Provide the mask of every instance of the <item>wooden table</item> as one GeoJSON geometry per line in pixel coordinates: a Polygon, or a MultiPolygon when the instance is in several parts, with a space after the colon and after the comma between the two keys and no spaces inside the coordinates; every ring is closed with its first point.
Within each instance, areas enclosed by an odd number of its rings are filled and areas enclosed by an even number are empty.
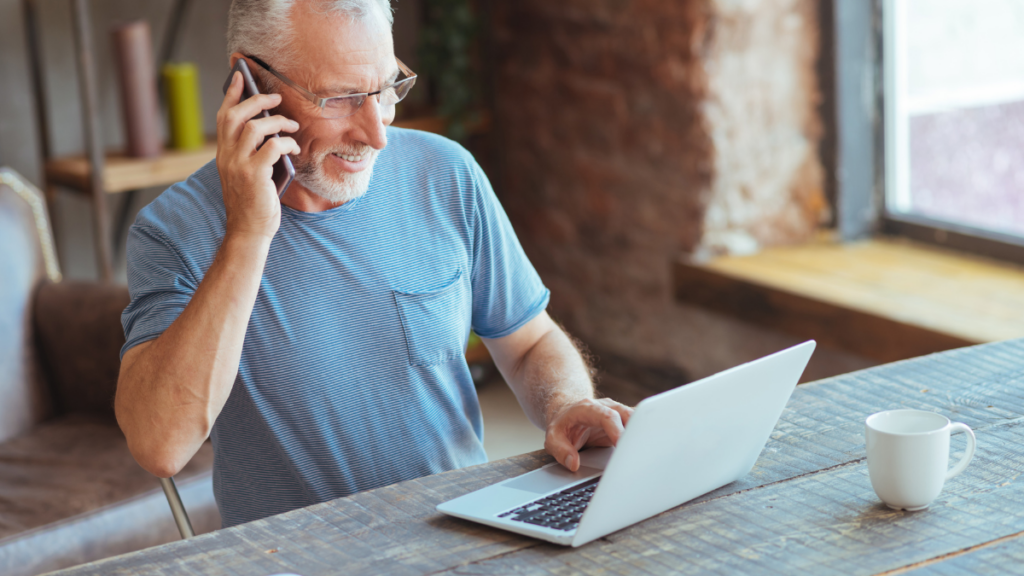
{"type": "MultiPolygon", "coordinates": [[[[269,574],[288,571],[310,576],[322,574],[700,574],[887,574],[904,572],[946,574],[1008,573],[1024,568],[1024,339],[955,350],[799,386],[753,472],[742,480],[634,526],[577,549],[565,548],[437,514],[435,504],[550,462],[550,457],[535,453],[393,485],[194,538],[66,570],[60,574],[269,574]],[[950,481],[931,509],[914,513],[893,511],[881,504],[870,487],[864,455],[863,420],[872,412],[902,407],[935,411],[970,425],[978,434],[976,459],[962,475],[950,481]]],[[[964,447],[963,435],[953,436],[954,455],[964,447]]]]}

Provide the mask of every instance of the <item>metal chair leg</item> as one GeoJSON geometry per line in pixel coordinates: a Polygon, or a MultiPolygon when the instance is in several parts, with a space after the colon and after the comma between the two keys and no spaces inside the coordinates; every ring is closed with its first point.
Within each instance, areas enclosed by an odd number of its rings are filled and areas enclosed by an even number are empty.
{"type": "Polygon", "coordinates": [[[193,529],[175,484],[172,478],[160,478],[160,482],[172,512],[173,517],[183,540],[195,536],[193,529]]]}

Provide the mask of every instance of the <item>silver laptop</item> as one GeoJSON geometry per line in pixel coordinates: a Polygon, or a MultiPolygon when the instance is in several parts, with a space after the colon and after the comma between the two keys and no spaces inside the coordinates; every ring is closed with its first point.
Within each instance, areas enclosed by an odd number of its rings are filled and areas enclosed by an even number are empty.
{"type": "Polygon", "coordinates": [[[616,447],[591,449],[581,452],[581,468],[573,474],[557,462],[438,505],[440,512],[564,545],[579,546],[679,505],[748,475],[765,445],[815,348],[815,341],[810,341],[684,386],[648,398],[639,403],[616,447]]]}

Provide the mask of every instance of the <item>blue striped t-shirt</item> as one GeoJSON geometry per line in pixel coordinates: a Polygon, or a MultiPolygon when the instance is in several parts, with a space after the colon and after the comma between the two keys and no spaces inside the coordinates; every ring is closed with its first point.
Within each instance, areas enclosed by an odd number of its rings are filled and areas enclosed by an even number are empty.
{"type": "MultiPolygon", "coordinates": [[[[523,251],[483,172],[468,152],[448,139],[422,132],[388,128],[388,146],[379,154],[367,194],[337,208],[311,214],[282,207],[281,225],[273,241],[245,337],[238,375],[211,435],[215,453],[214,490],[225,527],[388,484],[487,461],[482,445],[483,425],[475,389],[463,355],[470,329],[489,339],[511,334],[546,308],[549,294],[523,251]]],[[[186,180],[171,187],[139,213],[128,239],[128,279],[132,300],[122,317],[127,340],[122,352],[160,335],[182,312],[211,265],[225,233],[225,212],[216,164],[211,162],[186,180]]]]}

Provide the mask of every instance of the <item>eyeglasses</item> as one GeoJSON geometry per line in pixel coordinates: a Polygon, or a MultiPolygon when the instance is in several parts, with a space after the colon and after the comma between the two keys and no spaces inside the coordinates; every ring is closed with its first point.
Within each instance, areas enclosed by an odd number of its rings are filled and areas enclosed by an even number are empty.
{"type": "Polygon", "coordinates": [[[321,109],[321,114],[323,118],[331,119],[344,118],[355,114],[369,97],[378,95],[380,107],[392,107],[405,98],[415,83],[417,75],[396,57],[397,64],[401,72],[405,77],[377,91],[368,93],[359,93],[327,98],[322,98],[304,88],[271,67],[260,59],[250,56],[246,56],[292,88],[321,109]]]}

